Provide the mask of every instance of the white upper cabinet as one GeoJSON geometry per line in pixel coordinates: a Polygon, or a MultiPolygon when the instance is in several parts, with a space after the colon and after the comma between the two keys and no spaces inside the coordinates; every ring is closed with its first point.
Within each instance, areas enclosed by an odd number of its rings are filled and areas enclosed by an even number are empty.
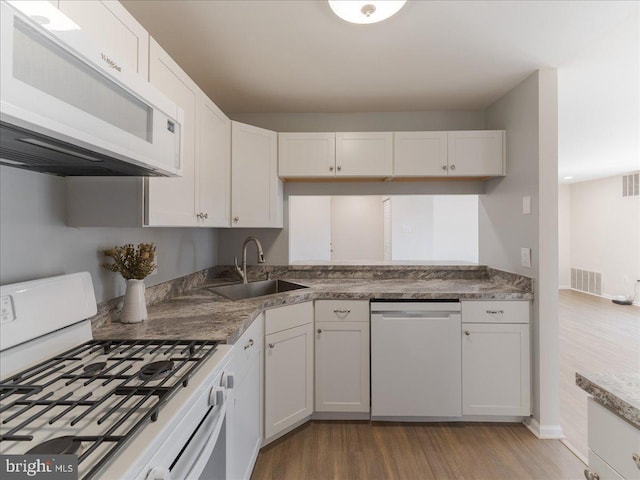
{"type": "Polygon", "coordinates": [[[447,174],[448,169],[447,146],[447,132],[394,132],[394,176],[405,177],[441,176],[447,174]]]}
{"type": "Polygon", "coordinates": [[[278,178],[277,165],[277,133],[275,132],[233,121],[232,126],[232,203],[232,227],[283,228],[283,194],[282,181],[278,178]]]}
{"type": "Polygon", "coordinates": [[[347,177],[390,177],[393,173],[393,132],[337,132],[336,137],[336,176],[347,177]]]}
{"type": "Polygon", "coordinates": [[[498,176],[505,175],[505,131],[450,131],[448,135],[448,175],[453,176],[498,176]]]}
{"type": "Polygon", "coordinates": [[[195,193],[196,171],[195,159],[196,149],[197,101],[199,90],[197,86],[175,62],[159,45],[155,40],[151,39],[150,44],[149,79],[150,83],[176,103],[184,111],[184,123],[182,127],[182,154],[183,168],[182,177],[166,178],[147,178],[147,224],[155,226],[191,226],[197,224],[199,210],[195,193]]]}
{"type": "Polygon", "coordinates": [[[148,78],[148,61],[149,37],[148,33],[118,1],[112,0],[60,0],[57,4],[58,8],[82,28],[88,32],[105,51],[105,56],[110,54],[116,57],[111,59],[117,63],[121,62],[127,67],[135,71],[146,79],[148,78]]]}
{"type": "Polygon", "coordinates": [[[196,168],[198,208],[196,215],[198,221],[202,226],[219,227],[230,227],[231,157],[231,122],[225,114],[209,99],[202,92],[198,98],[197,134],[198,144],[196,168]]]}
{"type": "Polygon", "coordinates": [[[278,133],[279,146],[278,153],[278,172],[280,177],[292,178],[299,177],[335,177],[335,142],[336,134],[332,133],[278,133]]]}

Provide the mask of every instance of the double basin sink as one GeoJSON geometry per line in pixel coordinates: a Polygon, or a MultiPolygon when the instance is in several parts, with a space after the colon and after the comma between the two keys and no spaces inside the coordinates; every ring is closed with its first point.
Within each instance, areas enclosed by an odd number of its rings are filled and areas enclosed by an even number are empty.
{"type": "Polygon", "coordinates": [[[244,284],[234,284],[211,288],[210,290],[226,298],[234,301],[253,298],[301,289],[308,288],[306,286],[282,280],[265,280],[263,281],[257,281],[244,284]]]}

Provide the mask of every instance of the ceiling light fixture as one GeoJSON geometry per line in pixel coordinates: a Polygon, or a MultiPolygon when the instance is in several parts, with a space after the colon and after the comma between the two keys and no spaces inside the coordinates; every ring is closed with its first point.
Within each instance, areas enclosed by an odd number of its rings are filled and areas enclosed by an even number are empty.
{"type": "Polygon", "coordinates": [[[573,176],[566,176],[562,178],[565,180],[569,180],[573,179],[573,176]]]}
{"type": "Polygon", "coordinates": [[[345,20],[352,23],[363,24],[368,24],[380,22],[396,14],[405,4],[407,0],[328,0],[330,7],[336,15],[345,20]]]}

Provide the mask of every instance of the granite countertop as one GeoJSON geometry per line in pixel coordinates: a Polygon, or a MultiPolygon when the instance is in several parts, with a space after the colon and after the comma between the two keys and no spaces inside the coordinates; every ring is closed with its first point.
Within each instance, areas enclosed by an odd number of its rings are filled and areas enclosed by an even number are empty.
{"type": "Polygon", "coordinates": [[[256,317],[266,309],[313,300],[326,299],[413,299],[417,300],[439,299],[530,300],[534,297],[530,291],[496,279],[308,279],[285,278],[286,280],[304,285],[309,288],[238,301],[231,301],[213,292],[211,288],[230,282],[218,280],[209,281],[180,295],[152,306],[148,308],[149,319],[139,324],[125,324],[110,322],[94,328],[93,333],[95,339],[204,339],[235,343],[256,317]]]}
{"type": "Polygon", "coordinates": [[[631,373],[607,374],[576,373],[576,384],[584,390],[593,396],[596,401],[618,415],[627,420],[640,430],[640,372],[633,372],[631,373]]]}

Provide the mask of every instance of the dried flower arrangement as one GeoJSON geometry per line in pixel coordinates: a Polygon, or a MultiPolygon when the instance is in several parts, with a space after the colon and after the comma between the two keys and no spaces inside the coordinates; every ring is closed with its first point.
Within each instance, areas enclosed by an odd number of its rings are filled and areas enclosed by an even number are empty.
{"type": "Polygon", "coordinates": [[[101,266],[111,271],[121,274],[124,279],[136,279],[141,280],[145,278],[156,268],[155,259],[156,248],[153,243],[148,244],[144,243],[139,243],[136,249],[132,243],[121,246],[117,246],[111,249],[104,251],[104,255],[113,259],[115,263],[105,263],[101,266]]]}

